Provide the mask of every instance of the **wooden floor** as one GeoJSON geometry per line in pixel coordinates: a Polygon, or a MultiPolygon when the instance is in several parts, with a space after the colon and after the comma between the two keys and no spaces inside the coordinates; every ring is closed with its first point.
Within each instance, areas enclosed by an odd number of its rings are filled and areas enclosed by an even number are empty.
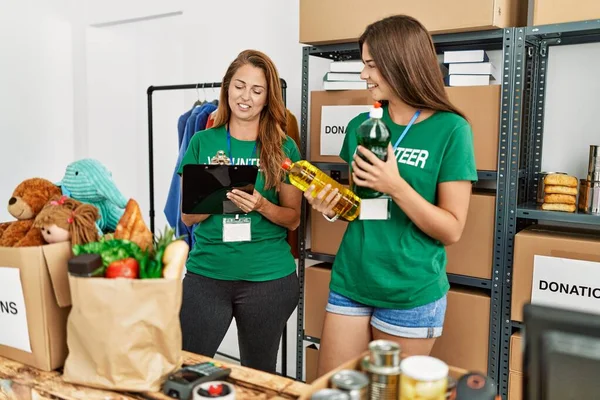
{"type": "MultiPolygon", "coordinates": [[[[89,388],[75,385],[64,382],[59,371],[47,372],[39,370],[5,358],[0,357],[0,400],[162,400],[173,399],[161,393],[123,393],[89,388]]],[[[233,369],[228,381],[236,386],[236,400],[259,399],[271,400],[296,399],[309,387],[304,383],[295,381],[291,379],[219,361],[219,363],[233,369]]],[[[206,357],[184,352],[184,364],[193,364],[212,360],[206,357]]]]}

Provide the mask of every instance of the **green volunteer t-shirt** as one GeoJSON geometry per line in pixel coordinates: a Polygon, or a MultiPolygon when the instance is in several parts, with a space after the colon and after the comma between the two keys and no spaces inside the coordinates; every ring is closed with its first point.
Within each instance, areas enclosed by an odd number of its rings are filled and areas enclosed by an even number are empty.
{"type": "MultiPolygon", "coordinates": [[[[446,272],[446,252],[443,244],[421,231],[392,200],[391,205],[391,218],[387,220],[355,220],[349,223],[332,268],[331,290],[366,305],[384,308],[409,309],[441,299],[449,288],[446,272]]],[[[395,151],[400,174],[421,196],[431,203],[436,201],[437,183],[461,180],[477,181],[472,130],[468,122],[457,114],[445,112],[437,112],[428,118],[413,125],[395,151]]],[[[349,122],[340,156],[347,162],[351,163],[357,144],[355,133],[359,125],[368,118],[368,113],[362,113],[349,122]]],[[[384,107],[383,121],[391,132],[391,144],[395,144],[405,127],[394,123],[389,116],[388,109],[384,107]]]]}
{"type": "MultiPolygon", "coordinates": [[[[288,275],[295,271],[296,265],[287,240],[287,229],[272,222],[257,212],[254,211],[244,216],[251,218],[251,242],[223,242],[223,218],[231,218],[231,215],[212,215],[198,225],[194,231],[195,244],[191,252],[186,266],[189,271],[215,279],[232,280],[263,281],[277,279],[288,275]]],[[[210,164],[210,160],[221,150],[227,154],[227,129],[223,126],[199,132],[193,135],[177,173],[182,174],[183,168],[186,164],[210,164]]],[[[232,165],[259,165],[258,152],[254,153],[255,141],[244,141],[231,137],[231,151],[232,165]]],[[[263,173],[259,172],[255,187],[267,201],[279,206],[279,196],[274,188],[265,191],[263,173]]],[[[293,139],[288,136],[282,147],[286,155],[294,162],[300,160],[300,153],[293,139]]],[[[290,183],[286,176],[286,183],[290,183]]]]}

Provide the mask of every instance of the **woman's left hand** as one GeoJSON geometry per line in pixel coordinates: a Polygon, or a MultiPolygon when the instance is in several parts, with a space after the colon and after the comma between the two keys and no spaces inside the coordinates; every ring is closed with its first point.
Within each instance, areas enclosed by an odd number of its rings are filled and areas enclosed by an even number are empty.
{"type": "Polygon", "coordinates": [[[249,213],[253,211],[258,211],[265,201],[264,197],[257,191],[255,189],[252,195],[240,190],[234,189],[231,192],[227,193],[227,198],[229,199],[245,213],[249,213]]]}
{"type": "Polygon", "coordinates": [[[388,148],[387,162],[382,161],[370,151],[362,146],[358,146],[357,151],[353,157],[352,168],[353,168],[352,177],[353,181],[356,185],[373,189],[373,190],[391,195],[398,187],[402,179],[399,173],[398,167],[393,148],[389,143],[388,148]],[[371,164],[363,160],[358,153],[359,152],[364,155],[371,164]]]}

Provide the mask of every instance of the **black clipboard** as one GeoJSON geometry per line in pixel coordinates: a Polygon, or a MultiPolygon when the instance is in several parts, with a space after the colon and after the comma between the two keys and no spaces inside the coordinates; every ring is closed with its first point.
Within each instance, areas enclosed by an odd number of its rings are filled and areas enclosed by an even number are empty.
{"type": "Polygon", "coordinates": [[[238,214],[244,212],[225,196],[233,189],[236,189],[253,194],[258,173],[258,166],[249,165],[186,164],[183,169],[182,208],[182,213],[187,214],[238,214]]]}

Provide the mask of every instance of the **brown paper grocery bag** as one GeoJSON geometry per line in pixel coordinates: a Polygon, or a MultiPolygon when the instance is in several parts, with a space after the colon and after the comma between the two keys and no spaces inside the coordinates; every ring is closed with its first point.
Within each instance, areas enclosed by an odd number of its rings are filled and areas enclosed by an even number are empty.
{"type": "Polygon", "coordinates": [[[65,381],[92,387],[135,392],[150,391],[159,391],[164,380],[182,364],[182,337],[179,316],[182,298],[182,281],[178,279],[120,279],[84,278],[69,276],[72,301],[72,307],[67,324],[67,343],[69,352],[65,364],[63,377],[65,381]]]}

